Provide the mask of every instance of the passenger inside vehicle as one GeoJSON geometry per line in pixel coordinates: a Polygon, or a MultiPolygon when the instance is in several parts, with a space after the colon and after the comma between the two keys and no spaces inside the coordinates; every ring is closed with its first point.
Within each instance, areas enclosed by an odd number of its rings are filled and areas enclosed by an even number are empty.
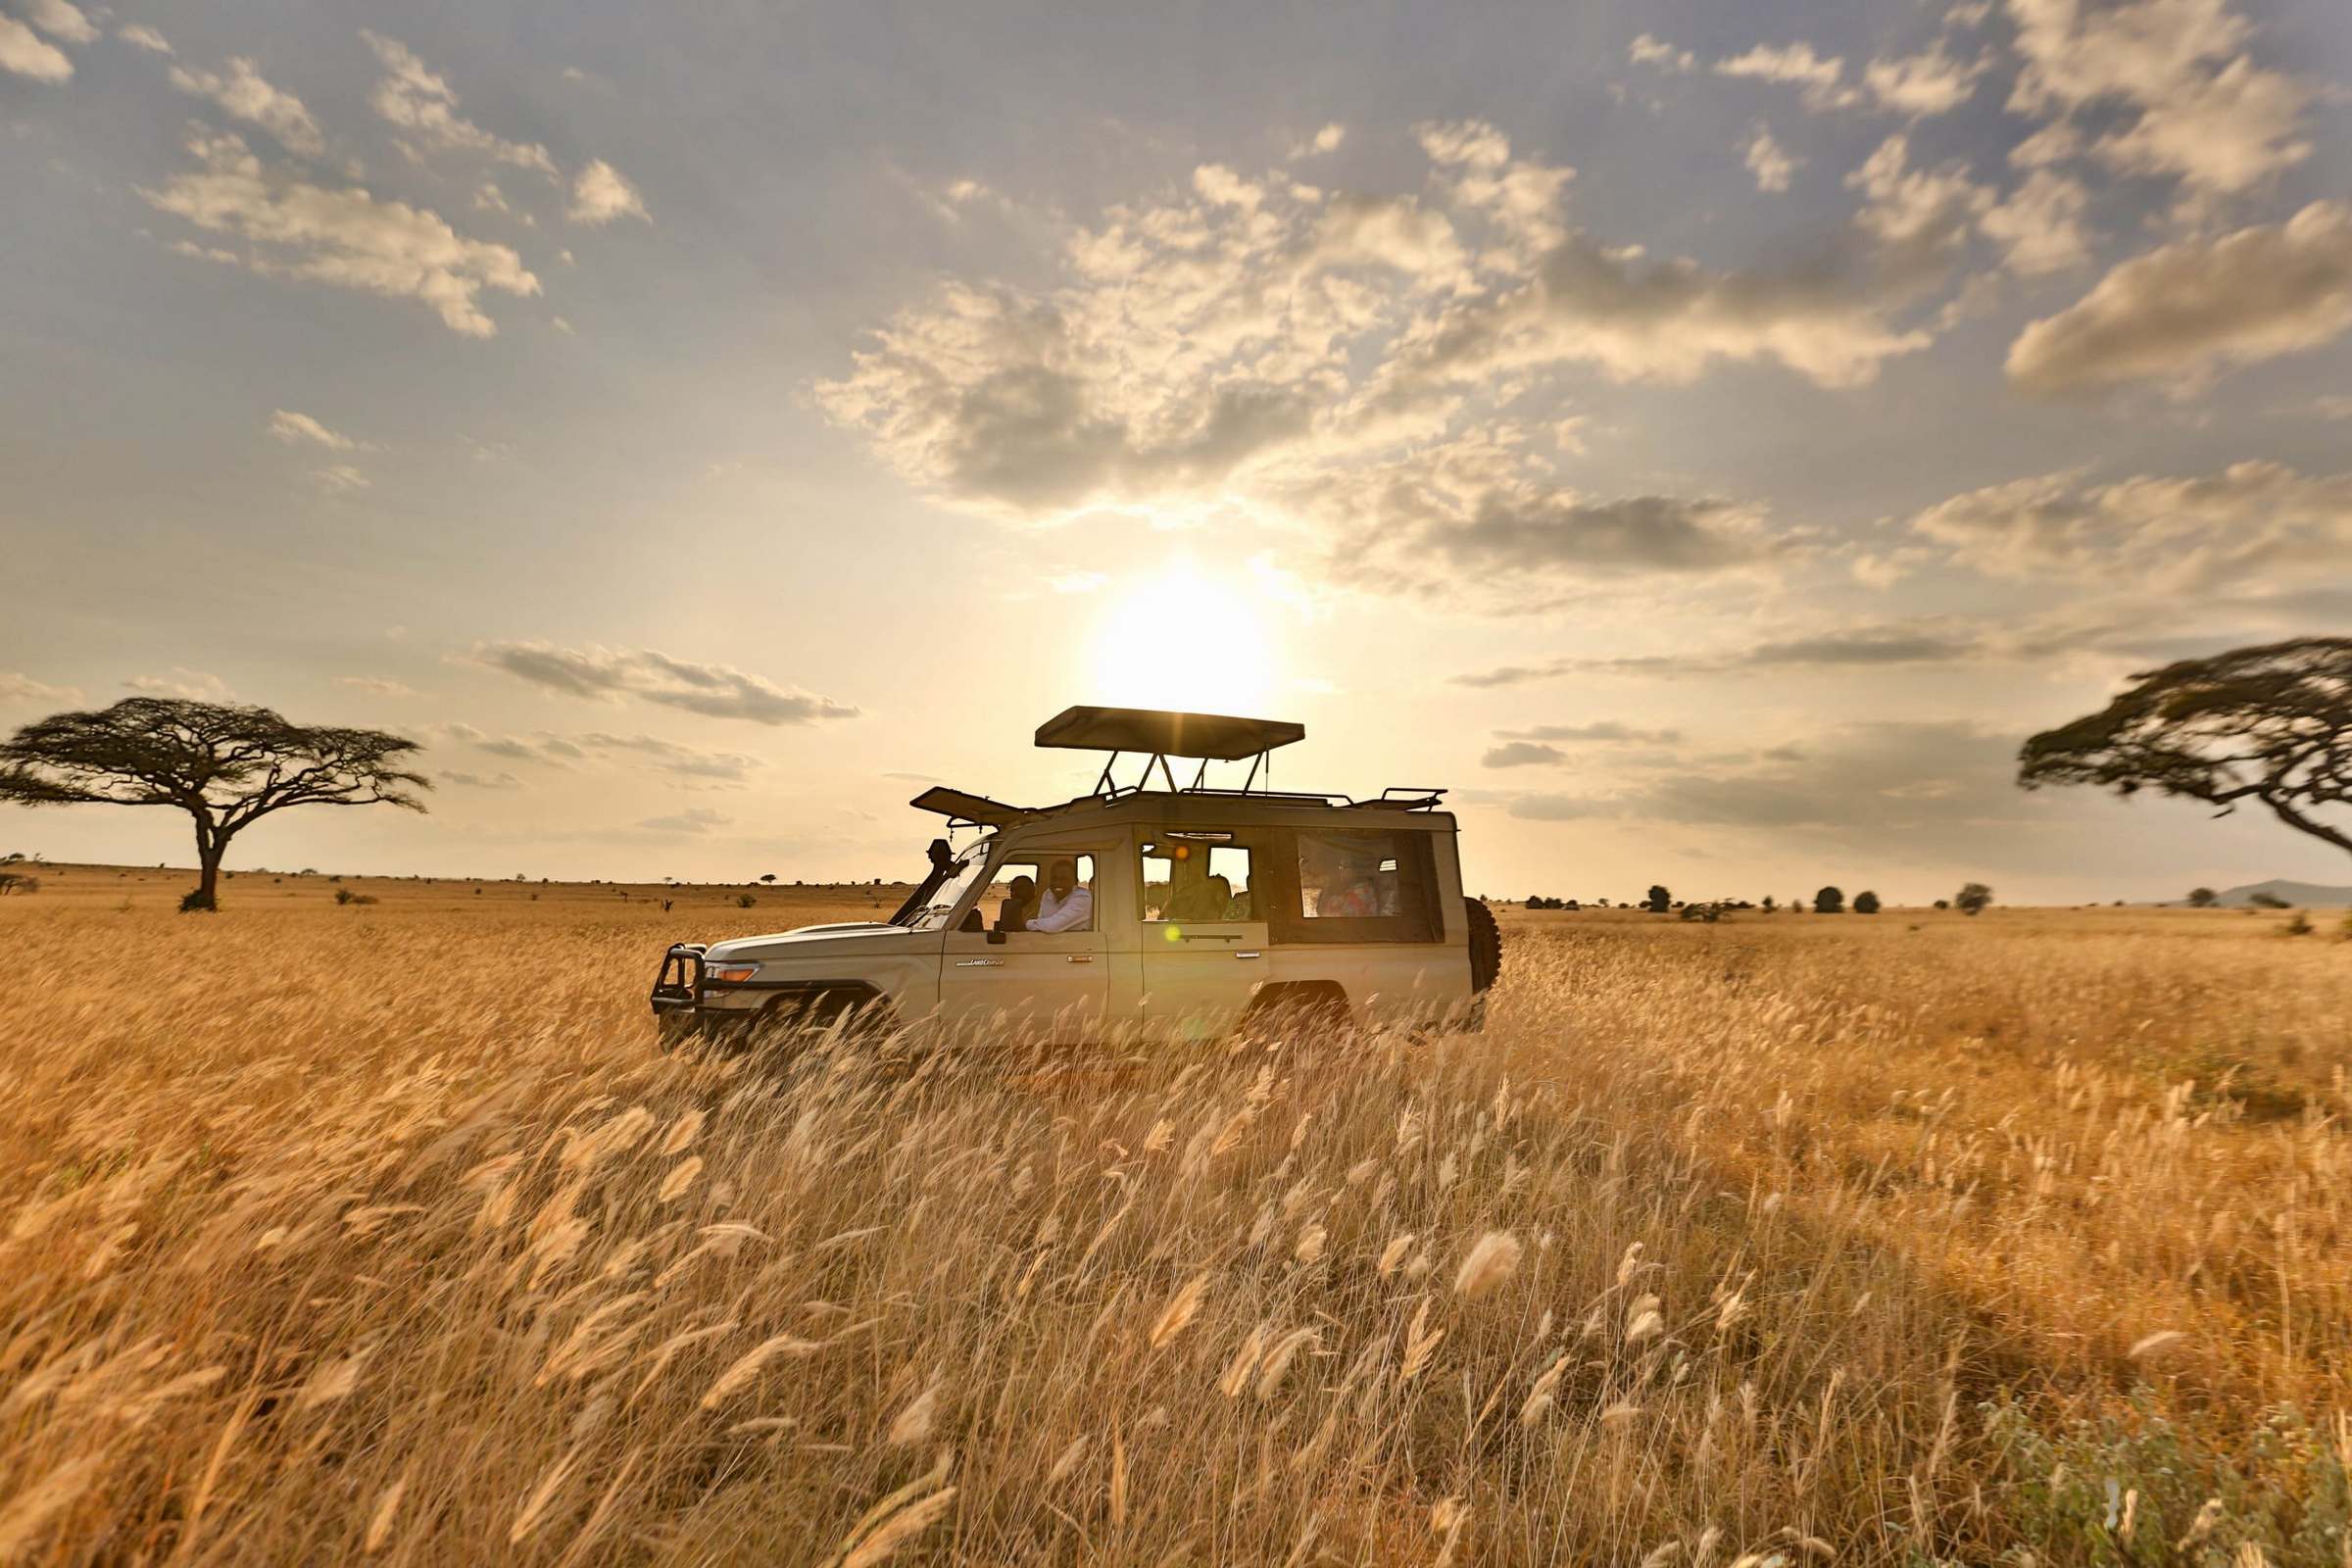
{"type": "Polygon", "coordinates": [[[1040,932],[1087,931],[1092,929],[1092,892],[1079,882],[1075,859],[1066,857],[1054,859],[1047,868],[1047,888],[1038,905],[1037,912],[1026,924],[1028,930],[1040,932]]]}
{"type": "Polygon", "coordinates": [[[1008,884],[1006,896],[1001,906],[995,928],[1001,931],[1023,930],[1035,913],[1036,886],[1033,879],[1025,875],[1018,875],[1008,884]]]}

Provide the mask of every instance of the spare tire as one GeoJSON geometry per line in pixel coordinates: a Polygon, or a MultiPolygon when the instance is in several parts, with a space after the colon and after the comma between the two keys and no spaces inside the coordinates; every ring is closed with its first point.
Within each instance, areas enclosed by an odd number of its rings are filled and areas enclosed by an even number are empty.
{"type": "Polygon", "coordinates": [[[1479,899],[1466,897],[1464,901],[1468,923],[1468,945],[1474,992],[1483,993],[1492,987],[1498,976],[1502,961],[1501,941],[1498,925],[1490,908],[1479,899]]]}

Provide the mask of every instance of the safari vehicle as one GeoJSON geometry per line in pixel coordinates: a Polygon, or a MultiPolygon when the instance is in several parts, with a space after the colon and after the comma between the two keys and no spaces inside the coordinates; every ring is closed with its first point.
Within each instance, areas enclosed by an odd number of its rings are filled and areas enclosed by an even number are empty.
{"type": "Polygon", "coordinates": [[[1006,1028],[1044,1039],[1210,1037],[1283,1011],[1478,1027],[1501,959],[1499,933],[1486,906],[1462,894],[1454,816],[1439,808],[1443,790],[1390,788],[1374,799],[1271,789],[1271,752],[1304,738],[1300,723],[1155,710],[1075,706],[1036,731],[1037,746],[1108,753],[1094,790],[1061,804],[1029,808],[948,787],[932,787],[909,804],[947,818],[948,837],[931,842],[929,872],[887,922],[824,925],[666,951],[651,998],[665,1041],[776,1025],[829,1025],[848,1014],[882,1027],[1006,1028]],[[1239,788],[1208,785],[1210,762],[1250,765],[1239,788]],[[1144,759],[1135,783],[1113,782],[1122,758],[1144,759]],[[1179,785],[1176,761],[1191,764],[1191,783],[1179,785]]]}

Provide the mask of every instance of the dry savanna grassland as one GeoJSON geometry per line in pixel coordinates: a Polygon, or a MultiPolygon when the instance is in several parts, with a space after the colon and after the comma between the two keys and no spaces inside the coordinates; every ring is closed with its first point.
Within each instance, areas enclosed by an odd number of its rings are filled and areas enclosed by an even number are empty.
{"type": "Polygon", "coordinates": [[[2329,914],[2290,937],[2287,914],[2103,910],[1669,918],[1505,910],[1506,970],[1482,1036],[1295,1035],[1142,1052],[1042,1053],[1000,1041],[933,1054],[829,1036],[751,1058],[661,1054],[642,999],[662,945],[869,912],[891,890],[676,890],[236,877],[217,917],[171,913],[186,876],[48,867],[38,894],[0,900],[0,1560],[42,1562],[603,1562],[1651,1565],[2351,1563],[2352,1363],[2352,949],[2329,914]]]}

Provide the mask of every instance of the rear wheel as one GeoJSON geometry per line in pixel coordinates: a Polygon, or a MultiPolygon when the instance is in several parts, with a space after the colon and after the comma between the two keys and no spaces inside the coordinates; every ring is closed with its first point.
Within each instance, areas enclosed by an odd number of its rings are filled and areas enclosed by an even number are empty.
{"type": "Polygon", "coordinates": [[[1477,898],[1464,898],[1468,923],[1468,945],[1474,992],[1483,993],[1491,989],[1498,977],[1502,961],[1501,939],[1497,923],[1490,908],[1477,898]]]}

